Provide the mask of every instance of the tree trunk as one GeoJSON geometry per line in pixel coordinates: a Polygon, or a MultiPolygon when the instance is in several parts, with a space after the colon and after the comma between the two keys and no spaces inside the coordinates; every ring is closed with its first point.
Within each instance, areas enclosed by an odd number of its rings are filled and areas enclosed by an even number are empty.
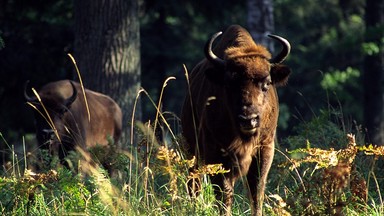
{"type": "Polygon", "coordinates": [[[248,12],[247,21],[248,29],[253,38],[256,42],[261,44],[267,47],[269,51],[273,53],[274,49],[272,40],[266,36],[274,31],[273,7],[273,0],[247,0],[247,8],[248,12]]]}
{"type": "Polygon", "coordinates": [[[364,95],[365,101],[364,106],[365,124],[367,128],[367,141],[377,145],[384,145],[384,90],[384,60],[383,43],[382,41],[384,37],[384,0],[367,0],[365,12],[366,31],[365,36],[365,43],[370,44],[379,48],[378,50],[369,52],[366,55],[364,61],[364,95]]]}
{"type": "MultiPolygon", "coordinates": [[[[77,0],[74,2],[75,14],[75,58],[81,74],[85,87],[111,96],[121,106],[123,113],[123,136],[122,143],[129,138],[129,131],[131,119],[133,112],[133,105],[138,91],[140,87],[141,78],[140,59],[140,40],[138,10],[138,0],[112,0],[108,1],[98,0],[77,0]]],[[[135,114],[136,119],[141,119],[141,109],[139,104],[135,114]]]]}

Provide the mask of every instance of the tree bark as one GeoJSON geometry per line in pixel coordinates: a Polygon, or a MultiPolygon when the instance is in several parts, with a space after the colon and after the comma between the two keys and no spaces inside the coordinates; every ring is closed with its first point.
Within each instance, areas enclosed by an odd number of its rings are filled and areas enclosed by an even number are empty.
{"type": "Polygon", "coordinates": [[[365,39],[365,43],[369,43],[377,45],[379,48],[378,52],[367,53],[364,60],[364,96],[365,100],[364,105],[364,110],[365,124],[367,128],[367,141],[377,145],[384,145],[384,78],[384,60],[383,43],[382,41],[384,37],[384,0],[366,0],[365,18],[366,26],[365,39]]]}
{"type": "Polygon", "coordinates": [[[266,36],[274,31],[273,7],[273,0],[247,0],[247,8],[248,12],[247,21],[248,29],[253,38],[256,42],[261,44],[267,47],[269,51],[273,53],[274,49],[272,40],[271,40],[266,36]]]}
{"type": "MultiPolygon", "coordinates": [[[[85,87],[109,95],[119,104],[123,112],[123,139],[122,143],[129,138],[129,130],[131,119],[133,112],[133,105],[141,83],[140,52],[140,44],[139,21],[138,15],[139,9],[138,0],[77,0],[74,2],[75,22],[75,58],[83,80],[85,87]]],[[[141,119],[141,109],[139,103],[135,115],[136,119],[141,119]]]]}

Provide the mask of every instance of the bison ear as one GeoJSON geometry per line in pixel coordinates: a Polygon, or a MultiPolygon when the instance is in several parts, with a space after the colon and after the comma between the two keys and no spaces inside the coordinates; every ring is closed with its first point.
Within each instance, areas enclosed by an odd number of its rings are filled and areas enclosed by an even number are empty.
{"type": "Polygon", "coordinates": [[[288,78],[291,72],[290,68],[284,65],[276,64],[278,65],[273,65],[271,69],[271,78],[274,85],[278,87],[279,86],[283,86],[288,82],[288,78]]]}

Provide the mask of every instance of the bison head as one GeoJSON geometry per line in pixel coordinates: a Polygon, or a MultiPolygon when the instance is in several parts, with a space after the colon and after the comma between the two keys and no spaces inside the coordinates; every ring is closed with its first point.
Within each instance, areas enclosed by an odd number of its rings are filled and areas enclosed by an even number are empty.
{"type": "Polygon", "coordinates": [[[25,88],[24,94],[25,98],[28,102],[32,104],[35,109],[35,116],[36,136],[39,144],[43,147],[48,148],[49,144],[57,143],[57,141],[62,139],[65,132],[65,124],[64,115],[66,114],[77,97],[77,90],[73,83],[70,81],[71,89],[58,89],[52,86],[45,86],[38,92],[38,96],[29,96],[25,88]],[[71,95],[68,97],[63,97],[63,92],[67,91],[72,91],[71,95]],[[55,134],[55,130],[58,132],[55,134]]]}
{"type": "Polygon", "coordinates": [[[268,36],[280,42],[283,48],[279,54],[275,58],[271,59],[271,55],[265,47],[254,43],[250,36],[248,38],[248,32],[244,33],[249,40],[244,42],[244,38],[240,43],[235,43],[225,48],[222,59],[215,55],[212,50],[212,43],[222,32],[214,34],[211,39],[207,41],[205,48],[205,54],[208,61],[212,63],[214,67],[206,71],[207,78],[219,85],[223,85],[226,92],[226,96],[227,104],[231,107],[234,114],[233,119],[238,124],[240,133],[245,136],[250,136],[255,135],[264,118],[268,121],[267,109],[278,109],[276,93],[274,87],[285,84],[290,73],[290,69],[281,64],[289,54],[290,50],[290,43],[285,39],[275,35],[268,36]],[[270,107],[276,106],[275,108],[270,107]]]}

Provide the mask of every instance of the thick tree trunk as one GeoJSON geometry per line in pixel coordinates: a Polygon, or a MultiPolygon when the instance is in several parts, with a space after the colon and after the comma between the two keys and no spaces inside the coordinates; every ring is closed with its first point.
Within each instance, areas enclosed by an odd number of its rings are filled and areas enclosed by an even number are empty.
{"type": "MultiPolygon", "coordinates": [[[[104,93],[115,99],[122,109],[123,113],[123,142],[129,138],[129,130],[133,109],[133,105],[138,91],[140,87],[140,37],[139,33],[138,0],[112,0],[108,1],[98,0],[76,0],[74,4],[75,8],[75,58],[81,74],[85,87],[97,91],[104,93]]],[[[141,107],[137,107],[135,116],[139,119],[141,118],[141,107]]]]}
{"type": "Polygon", "coordinates": [[[364,60],[364,96],[365,100],[364,104],[365,124],[366,125],[368,134],[367,141],[371,142],[377,145],[384,145],[384,71],[384,60],[383,43],[382,41],[384,37],[384,0],[367,0],[366,4],[365,17],[366,27],[365,42],[374,44],[379,47],[379,52],[375,51],[367,54],[364,60]]]}
{"type": "Polygon", "coordinates": [[[253,38],[256,42],[261,44],[265,46],[273,53],[274,49],[273,48],[273,43],[271,39],[267,37],[268,34],[272,34],[274,30],[273,7],[273,0],[247,0],[247,8],[248,12],[247,21],[248,29],[253,38]]]}

